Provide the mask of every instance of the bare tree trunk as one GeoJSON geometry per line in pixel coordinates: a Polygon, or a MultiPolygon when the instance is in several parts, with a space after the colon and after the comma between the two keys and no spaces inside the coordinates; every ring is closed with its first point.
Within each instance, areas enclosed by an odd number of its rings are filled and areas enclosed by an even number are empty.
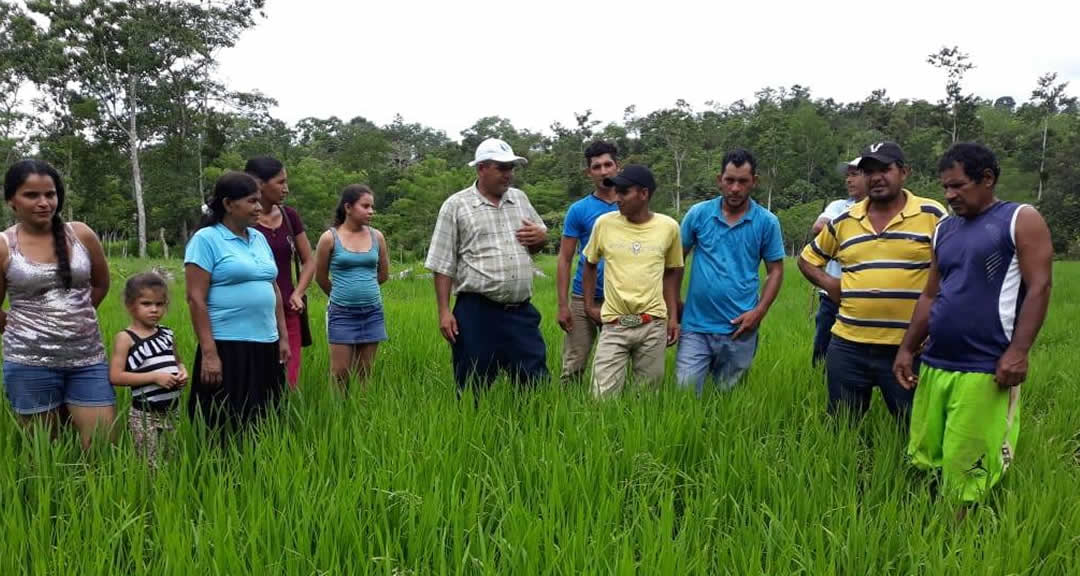
{"type": "Polygon", "coordinates": [[[73,166],[73,155],[71,143],[67,147],[67,159],[66,172],[67,184],[68,186],[65,192],[66,193],[67,209],[67,221],[73,221],[73,186],[70,185],[75,181],[72,176],[74,171],[73,166]]]}
{"type": "Polygon", "coordinates": [[[1037,200],[1041,201],[1043,193],[1044,180],[1045,162],[1047,145],[1048,123],[1049,116],[1044,117],[1044,126],[1042,138],[1042,145],[1039,172],[1039,180],[1037,196],[1037,200]]]}
{"type": "Polygon", "coordinates": [[[159,235],[163,253],[163,258],[167,260],[169,259],[169,248],[166,239],[165,228],[163,227],[159,229],[159,235]]]}
{"type": "Polygon", "coordinates": [[[129,127],[128,131],[129,139],[129,149],[137,216],[138,248],[139,258],[146,258],[146,220],[141,175],[141,169],[139,161],[139,143],[137,133],[137,119],[136,80],[132,74],[129,89],[129,127]]]}
{"type": "MultiPolygon", "coordinates": [[[[807,167],[806,180],[807,184],[810,184],[814,165],[809,142],[809,137],[806,140],[807,167]]],[[[800,193],[800,199],[799,203],[801,204],[805,202],[805,186],[800,193]]]]}
{"type": "Polygon", "coordinates": [[[957,143],[957,103],[954,102],[953,118],[952,119],[953,123],[952,130],[952,143],[957,143]]]}
{"type": "Polygon", "coordinates": [[[809,143],[807,142],[806,152],[807,156],[807,165],[806,182],[810,184],[813,165],[809,143]]]}
{"type": "Polygon", "coordinates": [[[675,154],[674,157],[676,173],[676,189],[674,197],[676,215],[681,215],[680,207],[681,201],[681,176],[682,162],[679,154],[675,154]]]}
{"type": "Polygon", "coordinates": [[[204,143],[204,138],[206,127],[205,113],[203,116],[203,124],[202,128],[199,132],[197,142],[197,153],[198,171],[196,175],[198,195],[199,195],[200,203],[205,202],[206,198],[205,199],[203,176],[203,168],[202,147],[204,143]]]}
{"type": "Polygon", "coordinates": [[[767,201],[767,210],[772,211],[772,205],[771,207],[774,185],[776,178],[776,171],[775,167],[770,167],[769,172],[769,181],[767,201]]]}

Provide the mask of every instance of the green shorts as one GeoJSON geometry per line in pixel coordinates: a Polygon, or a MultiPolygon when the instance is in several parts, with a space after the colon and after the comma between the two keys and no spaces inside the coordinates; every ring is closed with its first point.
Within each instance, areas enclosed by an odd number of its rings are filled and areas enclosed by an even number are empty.
{"type": "Polygon", "coordinates": [[[1012,461],[1019,431],[1019,387],[1002,388],[995,382],[993,374],[957,372],[936,369],[923,364],[914,397],[911,416],[908,455],[916,467],[932,470],[941,469],[943,485],[949,496],[967,501],[979,500],[998,482],[1012,461]]]}

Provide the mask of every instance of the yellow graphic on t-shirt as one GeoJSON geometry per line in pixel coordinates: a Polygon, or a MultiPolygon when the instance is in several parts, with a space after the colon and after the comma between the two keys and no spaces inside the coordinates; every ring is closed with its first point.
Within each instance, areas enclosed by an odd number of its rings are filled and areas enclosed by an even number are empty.
{"type": "Polygon", "coordinates": [[[605,261],[604,276],[604,303],[600,314],[604,322],[615,321],[620,315],[645,314],[658,318],[666,318],[668,314],[663,297],[663,277],[665,268],[682,268],[683,261],[679,227],[676,221],[662,214],[654,214],[650,220],[641,224],[632,223],[619,213],[614,212],[603,215],[596,220],[589,243],[583,252],[590,263],[597,263],[602,257],[605,261]]]}

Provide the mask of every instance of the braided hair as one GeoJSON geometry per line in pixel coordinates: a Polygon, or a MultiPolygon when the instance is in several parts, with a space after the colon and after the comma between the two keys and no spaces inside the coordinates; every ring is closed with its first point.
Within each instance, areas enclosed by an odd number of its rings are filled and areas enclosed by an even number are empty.
{"type": "Polygon", "coordinates": [[[72,275],[66,226],[61,215],[65,197],[65,191],[62,179],[56,169],[46,162],[38,159],[24,159],[15,163],[7,170],[4,180],[4,196],[6,201],[10,201],[15,195],[17,191],[32,175],[47,176],[51,179],[55,187],[57,203],[51,219],[51,227],[54,243],[54,249],[57,262],[57,274],[64,288],[70,290],[72,283],[72,275]]]}

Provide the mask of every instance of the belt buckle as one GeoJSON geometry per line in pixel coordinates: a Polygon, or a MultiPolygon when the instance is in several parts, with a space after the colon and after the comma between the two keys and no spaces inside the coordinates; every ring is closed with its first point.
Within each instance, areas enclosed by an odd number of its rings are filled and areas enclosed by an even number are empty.
{"type": "Polygon", "coordinates": [[[639,326],[643,324],[643,320],[641,315],[623,315],[618,317],[618,322],[620,326],[630,328],[639,326]]]}

